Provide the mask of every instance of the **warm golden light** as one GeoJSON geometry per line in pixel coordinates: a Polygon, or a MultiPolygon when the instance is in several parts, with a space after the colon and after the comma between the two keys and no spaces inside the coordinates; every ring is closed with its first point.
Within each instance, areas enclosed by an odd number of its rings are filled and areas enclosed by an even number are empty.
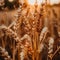
{"type": "Polygon", "coordinates": [[[50,0],[51,5],[52,4],[56,4],[60,3],[60,0],[50,0]]]}
{"type": "MultiPolygon", "coordinates": [[[[46,0],[32,0],[28,0],[28,3],[32,5],[34,5],[36,1],[37,1],[37,3],[38,5],[42,3],[45,3],[46,0]]],[[[47,0],[47,3],[53,4],[57,4],[60,3],[60,0],[47,0]]]]}
{"type": "Polygon", "coordinates": [[[32,5],[34,5],[35,1],[36,0],[28,0],[28,3],[32,5]]]}
{"type": "Polygon", "coordinates": [[[13,2],[13,0],[9,0],[9,2],[13,2]]]}

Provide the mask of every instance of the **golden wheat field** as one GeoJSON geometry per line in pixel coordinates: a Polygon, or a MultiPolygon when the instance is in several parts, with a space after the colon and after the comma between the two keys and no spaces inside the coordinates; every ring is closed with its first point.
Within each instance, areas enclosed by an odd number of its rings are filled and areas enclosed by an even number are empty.
{"type": "Polygon", "coordinates": [[[29,3],[28,0],[1,0],[0,3],[0,60],[60,60],[60,5],[60,0],[52,0],[54,1],[50,0],[29,0],[29,3]],[[55,1],[55,3],[53,5],[52,2],[55,1]],[[59,2],[58,4],[57,1],[58,1],[59,2]]]}

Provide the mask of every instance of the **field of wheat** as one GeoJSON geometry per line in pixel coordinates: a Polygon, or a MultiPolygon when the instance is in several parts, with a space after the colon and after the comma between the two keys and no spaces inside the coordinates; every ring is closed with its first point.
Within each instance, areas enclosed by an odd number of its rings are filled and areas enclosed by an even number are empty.
{"type": "Polygon", "coordinates": [[[3,0],[2,1],[1,3],[0,1],[0,60],[60,60],[60,3],[58,4],[51,5],[46,3],[39,5],[38,6],[36,2],[35,5],[30,5],[26,3],[18,3],[19,0],[16,1],[12,3],[7,2],[7,0],[4,0],[5,3],[3,3],[3,0]],[[10,4],[6,4],[6,2],[8,3],[10,4]]]}

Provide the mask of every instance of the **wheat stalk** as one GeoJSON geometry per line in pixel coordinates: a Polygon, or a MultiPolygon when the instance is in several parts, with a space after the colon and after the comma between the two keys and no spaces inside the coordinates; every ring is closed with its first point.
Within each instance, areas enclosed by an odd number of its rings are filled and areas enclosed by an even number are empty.
{"type": "Polygon", "coordinates": [[[0,56],[3,57],[4,60],[12,60],[8,53],[4,48],[0,47],[0,56]]]}
{"type": "Polygon", "coordinates": [[[0,29],[5,32],[6,36],[12,37],[14,40],[13,44],[14,44],[14,47],[13,47],[15,50],[13,51],[14,53],[13,53],[13,60],[15,60],[15,58],[14,58],[15,56],[14,56],[16,54],[17,49],[20,47],[20,40],[19,37],[17,35],[14,31],[5,26],[0,26],[0,29]],[[15,44],[16,41],[16,44],[15,44]],[[15,46],[16,46],[16,47],[15,46]],[[16,48],[16,49],[15,48],[16,48]]]}

